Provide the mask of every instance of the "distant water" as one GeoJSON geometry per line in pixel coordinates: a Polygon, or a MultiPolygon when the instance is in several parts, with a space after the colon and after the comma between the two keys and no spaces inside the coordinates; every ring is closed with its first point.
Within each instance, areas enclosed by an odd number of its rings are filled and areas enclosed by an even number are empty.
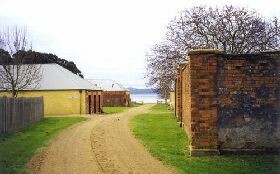
{"type": "Polygon", "coordinates": [[[137,102],[152,103],[157,103],[157,101],[164,101],[164,100],[160,98],[157,94],[153,93],[151,94],[131,94],[131,100],[135,102],[135,101],[137,102]]]}

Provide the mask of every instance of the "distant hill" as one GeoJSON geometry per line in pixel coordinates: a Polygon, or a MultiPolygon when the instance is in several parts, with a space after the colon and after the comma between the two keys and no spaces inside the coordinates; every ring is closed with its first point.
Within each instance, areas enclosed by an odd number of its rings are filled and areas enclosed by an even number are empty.
{"type": "Polygon", "coordinates": [[[129,87],[128,89],[131,93],[132,94],[148,94],[155,93],[153,89],[143,89],[133,88],[129,87]]]}

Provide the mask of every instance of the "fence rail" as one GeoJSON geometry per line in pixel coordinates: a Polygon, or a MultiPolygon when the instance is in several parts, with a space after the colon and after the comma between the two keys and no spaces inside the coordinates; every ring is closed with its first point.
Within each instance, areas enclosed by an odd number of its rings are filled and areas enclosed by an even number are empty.
{"type": "Polygon", "coordinates": [[[31,123],[38,121],[44,116],[44,106],[43,97],[25,98],[18,98],[0,97],[0,133],[11,133],[16,132],[16,131],[25,127],[31,123]]]}

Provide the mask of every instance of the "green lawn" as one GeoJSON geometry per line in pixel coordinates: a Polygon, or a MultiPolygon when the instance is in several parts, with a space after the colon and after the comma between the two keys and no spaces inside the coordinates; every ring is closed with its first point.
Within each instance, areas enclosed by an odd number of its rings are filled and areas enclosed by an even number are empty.
{"type": "Polygon", "coordinates": [[[128,109],[129,109],[129,107],[123,106],[117,106],[115,107],[103,107],[103,112],[107,114],[111,114],[118,113],[122,112],[128,109]]]}
{"type": "Polygon", "coordinates": [[[7,135],[0,135],[0,173],[10,174],[23,173],[25,172],[27,162],[36,154],[36,150],[42,147],[47,146],[51,138],[52,138],[56,135],[63,129],[78,122],[85,120],[85,118],[79,117],[62,117],[58,118],[45,118],[38,122],[33,124],[19,132],[13,134],[7,135]]]}
{"type": "Polygon", "coordinates": [[[167,109],[168,105],[166,104],[158,104],[154,105],[151,109],[151,111],[157,112],[155,111],[162,112],[166,112],[169,110],[167,109]]]}
{"type": "Polygon", "coordinates": [[[137,107],[143,105],[143,103],[132,102],[131,105],[133,107],[137,107]]]}
{"type": "Polygon", "coordinates": [[[131,101],[131,105],[129,107],[125,106],[121,106],[107,107],[103,107],[103,112],[106,114],[110,114],[119,113],[124,111],[132,107],[137,107],[143,105],[142,103],[132,102],[131,101]]]}
{"type": "Polygon", "coordinates": [[[156,105],[151,109],[151,113],[141,115],[134,117],[131,121],[131,127],[136,137],[140,139],[150,152],[165,163],[175,167],[180,173],[199,174],[271,174],[275,174],[280,173],[280,157],[276,155],[232,155],[209,157],[189,157],[187,150],[187,137],[184,131],[179,126],[173,114],[169,112],[164,113],[162,112],[168,110],[162,105],[156,105]]]}
{"type": "Polygon", "coordinates": [[[128,109],[132,107],[137,107],[143,105],[143,104],[136,103],[132,103],[132,105],[130,107],[124,106],[106,107],[103,107],[103,112],[106,114],[111,114],[123,112],[128,109]]]}

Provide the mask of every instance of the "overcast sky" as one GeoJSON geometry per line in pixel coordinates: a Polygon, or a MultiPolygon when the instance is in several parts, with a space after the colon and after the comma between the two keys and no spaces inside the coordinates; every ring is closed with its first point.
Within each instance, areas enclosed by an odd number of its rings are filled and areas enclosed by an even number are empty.
{"type": "Polygon", "coordinates": [[[0,0],[0,27],[11,26],[26,26],[29,34],[32,39],[33,50],[43,52],[56,54],[59,57],[75,62],[86,78],[111,79],[116,80],[127,87],[145,87],[145,80],[143,79],[145,72],[145,54],[150,48],[154,44],[162,39],[164,35],[166,26],[172,18],[177,15],[180,10],[198,5],[218,6],[227,5],[233,5],[251,8],[255,9],[265,16],[268,17],[276,16],[280,19],[280,0],[210,0],[178,0],[76,0],[78,1],[65,0],[0,0]]]}

